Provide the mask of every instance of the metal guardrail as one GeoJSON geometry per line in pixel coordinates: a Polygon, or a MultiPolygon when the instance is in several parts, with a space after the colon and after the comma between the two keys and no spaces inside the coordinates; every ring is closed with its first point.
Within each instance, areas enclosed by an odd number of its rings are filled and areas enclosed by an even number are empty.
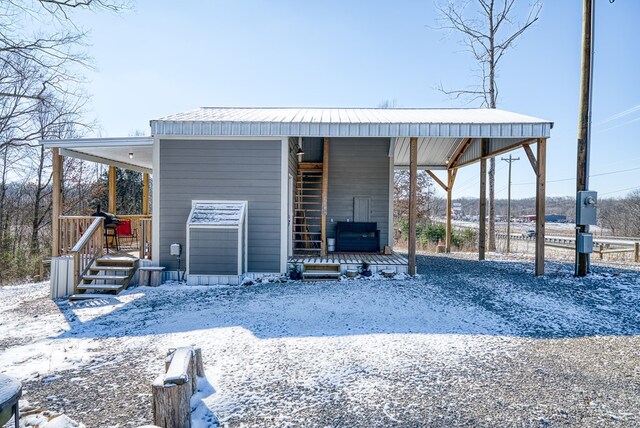
{"type": "MultiPolygon", "coordinates": [[[[640,263],[640,241],[634,241],[628,238],[621,239],[605,238],[594,238],[594,246],[593,253],[598,254],[602,260],[605,254],[628,253],[634,253],[633,259],[635,263],[640,263]]],[[[575,237],[567,236],[545,236],[545,246],[553,248],[563,249],[575,251],[575,237]]],[[[511,234],[511,239],[530,241],[534,241],[535,237],[524,236],[521,234],[511,234]]],[[[497,236],[506,239],[507,235],[500,232],[497,236]]]]}

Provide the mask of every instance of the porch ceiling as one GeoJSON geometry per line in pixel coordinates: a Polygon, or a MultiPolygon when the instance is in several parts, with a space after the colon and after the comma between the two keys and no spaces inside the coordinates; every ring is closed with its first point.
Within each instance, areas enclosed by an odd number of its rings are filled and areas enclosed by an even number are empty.
{"type": "Polygon", "coordinates": [[[152,167],[153,141],[151,137],[128,137],[124,138],[106,138],[84,139],[52,140],[44,140],[40,143],[47,148],[59,147],[61,155],[100,163],[140,172],[148,173],[152,173],[152,167]],[[130,158],[130,154],[134,155],[130,158]]]}
{"type": "MultiPolygon", "coordinates": [[[[457,157],[456,166],[464,166],[478,161],[482,158],[481,153],[481,138],[441,137],[420,137],[418,141],[418,155],[417,164],[420,169],[447,169],[452,158],[457,157]],[[463,152],[456,156],[463,147],[463,152]]],[[[515,137],[510,138],[488,138],[488,156],[493,156],[520,147],[524,144],[532,144],[536,142],[536,138],[526,137],[515,137]]],[[[410,163],[410,138],[406,137],[392,138],[392,143],[395,167],[401,169],[408,168],[410,163]]]]}

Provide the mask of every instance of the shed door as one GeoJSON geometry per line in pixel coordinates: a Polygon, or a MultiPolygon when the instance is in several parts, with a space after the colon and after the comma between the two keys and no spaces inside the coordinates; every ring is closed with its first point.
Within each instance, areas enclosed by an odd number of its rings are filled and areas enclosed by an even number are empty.
{"type": "Polygon", "coordinates": [[[354,222],[370,222],[370,209],[371,199],[367,197],[354,197],[354,222]]]}

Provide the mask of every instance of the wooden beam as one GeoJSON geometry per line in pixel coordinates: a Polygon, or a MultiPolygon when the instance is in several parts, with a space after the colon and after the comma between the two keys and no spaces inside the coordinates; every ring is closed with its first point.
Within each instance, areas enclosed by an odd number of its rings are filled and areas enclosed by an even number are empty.
{"type": "Polygon", "coordinates": [[[480,163],[480,180],[479,203],[479,240],[478,238],[479,246],[479,260],[485,260],[486,236],[486,172],[487,166],[486,164],[487,160],[483,158],[480,163]]]}
{"type": "Polygon", "coordinates": [[[318,171],[323,170],[323,163],[319,162],[299,162],[298,165],[298,169],[301,170],[316,170],[318,171]]]}
{"type": "Polygon", "coordinates": [[[149,213],[149,174],[144,172],[143,177],[143,186],[142,201],[142,205],[141,214],[144,215],[148,215],[149,213]]]}
{"type": "Polygon", "coordinates": [[[409,208],[409,234],[408,239],[409,275],[416,275],[416,244],[417,222],[417,165],[418,139],[414,137],[410,137],[410,175],[409,208]]]}
{"type": "Polygon", "coordinates": [[[62,213],[62,199],[63,159],[59,154],[59,148],[52,148],[52,154],[53,158],[52,163],[52,244],[51,251],[52,257],[56,257],[60,255],[60,221],[59,219],[62,213]]]}
{"type": "Polygon", "coordinates": [[[523,140],[505,147],[499,150],[490,153],[488,152],[480,158],[465,162],[461,164],[457,164],[454,166],[458,167],[467,166],[475,163],[482,159],[488,159],[505,153],[516,149],[521,147],[526,144],[535,143],[537,139],[531,139],[523,140]]]}
{"type": "Polygon", "coordinates": [[[109,166],[108,175],[108,212],[115,215],[116,213],[116,166],[109,166]]]}
{"type": "Polygon", "coordinates": [[[445,192],[448,191],[448,187],[431,171],[429,170],[425,170],[425,171],[436,183],[440,185],[445,192]]]}
{"type": "Polygon", "coordinates": [[[322,193],[321,200],[322,202],[321,209],[321,256],[327,256],[326,239],[327,235],[326,224],[327,211],[328,191],[329,165],[329,138],[325,137],[323,141],[323,152],[322,175],[322,193]]]}
{"type": "Polygon", "coordinates": [[[535,275],[538,276],[544,275],[544,257],[545,235],[545,210],[546,188],[546,139],[539,139],[537,146],[537,167],[536,202],[536,240],[535,263],[535,275]]]}
{"type": "Polygon", "coordinates": [[[457,170],[453,169],[447,171],[448,180],[448,184],[446,189],[447,193],[447,198],[446,207],[447,211],[446,216],[446,224],[445,247],[445,251],[450,254],[451,250],[452,223],[452,192],[457,170]]]}
{"type": "Polygon", "coordinates": [[[538,173],[538,164],[536,158],[533,153],[531,149],[529,144],[526,144],[522,146],[529,160],[535,174],[537,175],[538,173]]]}
{"type": "Polygon", "coordinates": [[[468,138],[462,142],[459,146],[454,154],[448,163],[448,168],[453,168],[457,167],[457,164],[460,158],[472,142],[473,138],[468,138]]]}

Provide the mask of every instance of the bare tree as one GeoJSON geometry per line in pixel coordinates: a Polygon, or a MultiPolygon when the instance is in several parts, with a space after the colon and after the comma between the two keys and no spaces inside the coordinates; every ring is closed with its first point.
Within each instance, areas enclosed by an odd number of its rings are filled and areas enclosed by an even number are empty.
{"type": "MultiPolygon", "coordinates": [[[[472,55],[478,68],[477,83],[465,89],[447,90],[441,84],[438,90],[457,99],[461,97],[467,98],[469,102],[480,101],[484,107],[496,108],[499,92],[497,81],[498,66],[505,53],[512,47],[517,39],[538,20],[542,5],[541,0],[536,0],[529,8],[525,19],[521,22],[515,22],[516,0],[471,0],[464,2],[449,0],[446,4],[437,6],[440,14],[439,28],[457,33],[462,37],[461,42],[472,55]]],[[[495,251],[495,158],[491,157],[490,161],[489,174],[489,251],[495,251]]]]}

